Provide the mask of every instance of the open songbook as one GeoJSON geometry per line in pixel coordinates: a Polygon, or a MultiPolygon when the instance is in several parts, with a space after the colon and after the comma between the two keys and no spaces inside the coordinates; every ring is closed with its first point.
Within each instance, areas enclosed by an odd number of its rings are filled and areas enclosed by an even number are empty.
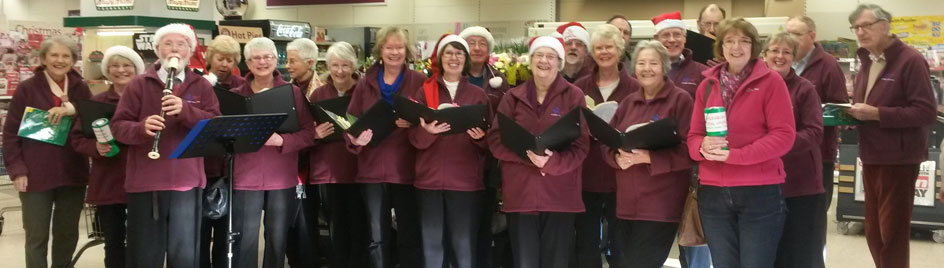
{"type": "Polygon", "coordinates": [[[478,127],[486,131],[487,127],[486,114],[487,116],[488,106],[484,104],[460,106],[450,103],[444,103],[439,105],[435,110],[430,108],[425,105],[398,95],[394,95],[394,105],[397,113],[401,118],[410,122],[415,125],[419,125],[419,118],[423,118],[428,123],[435,121],[442,123],[446,123],[450,125],[450,130],[441,134],[447,135],[449,134],[464,133],[470,129],[478,127]]]}
{"type": "Polygon", "coordinates": [[[270,114],[285,113],[287,117],[281,126],[277,130],[278,133],[290,133],[300,130],[300,127],[295,104],[295,98],[291,83],[264,90],[250,96],[246,97],[236,93],[218,88],[214,88],[219,103],[220,109],[222,115],[239,115],[262,114],[270,114]]]}
{"type": "Polygon", "coordinates": [[[611,126],[610,124],[595,116],[585,114],[585,119],[591,135],[602,143],[613,149],[621,148],[625,151],[629,151],[633,149],[638,149],[655,150],[675,146],[681,142],[681,138],[679,134],[677,121],[673,118],[666,118],[655,121],[631,125],[623,132],[611,126]]]}
{"type": "Polygon", "coordinates": [[[593,114],[607,122],[611,121],[612,117],[614,116],[616,111],[618,107],[618,103],[615,101],[608,101],[597,104],[590,96],[585,95],[585,99],[587,106],[585,108],[593,114]]]}
{"type": "Polygon", "coordinates": [[[544,155],[545,149],[549,149],[553,151],[557,151],[565,149],[575,140],[580,137],[580,132],[579,109],[575,108],[559,119],[542,133],[535,135],[520,125],[513,119],[501,113],[497,114],[499,127],[501,131],[501,143],[506,147],[520,156],[529,161],[526,152],[531,151],[538,155],[544,155]]]}

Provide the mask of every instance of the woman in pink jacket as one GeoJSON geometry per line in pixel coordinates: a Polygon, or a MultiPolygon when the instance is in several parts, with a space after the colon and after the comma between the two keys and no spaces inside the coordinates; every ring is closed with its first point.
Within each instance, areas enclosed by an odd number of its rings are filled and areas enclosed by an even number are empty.
{"type": "Polygon", "coordinates": [[[727,61],[703,72],[705,79],[698,88],[687,142],[690,157],[699,163],[699,211],[714,265],[718,267],[772,267],[780,238],[785,216],[785,206],[781,187],[784,182],[785,174],[781,157],[791,149],[796,134],[791,102],[787,87],[779,74],[768,69],[764,63],[756,60],[762,49],[756,28],[744,19],[730,19],[721,23],[714,48],[715,56],[727,61]],[[712,123],[711,132],[706,130],[706,107],[712,123]]]}

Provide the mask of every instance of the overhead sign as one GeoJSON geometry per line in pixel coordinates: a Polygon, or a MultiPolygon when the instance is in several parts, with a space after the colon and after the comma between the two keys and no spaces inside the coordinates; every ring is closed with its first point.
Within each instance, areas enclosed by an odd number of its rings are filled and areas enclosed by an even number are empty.
{"type": "Polygon", "coordinates": [[[166,0],[168,10],[188,11],[195,12],[199,10],[200,0],[166,0]]]}
{"type": "Polygon", "coordinates": [[[228,26],[227,26],[221,25],[218,28],[220,34],[229,36],[233,38],[240,43],[248,43],[252,38],[263,37],[263,32],[261,28],[255,27],[228,26]]]}
{"type": "Polygon", "coordinates": [[[306,23],[283,21],[271,21],[269,37],[273,40],[290,41],[300,38],[310,38],[311,34],[311,29],[310,24],[306,23]]]}
{"type": "Polygon", "coordinates": [[[132,10],[134,5],[134,0],[96,0],[94,1],[97,11],[106,11],[127,10],[132,10]]]}
{"type": "Polygon", "coordinates": [[[381,4],[385,3],[385,0],[266,0],[267,6],[282,6],[305,5],[315,5],[338,4],[381,4]]]}

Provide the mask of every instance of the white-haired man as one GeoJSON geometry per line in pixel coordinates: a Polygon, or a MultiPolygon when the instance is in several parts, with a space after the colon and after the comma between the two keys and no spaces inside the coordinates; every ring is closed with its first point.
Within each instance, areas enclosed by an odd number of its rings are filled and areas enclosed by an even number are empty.
{"type": "Polygon", "coordinates": [[[178,146],[190,130],[201,120],[211,118],[220,114],[218,102],[209,82],[186,68],[197,45],[195,33],[190,26],[183,24],[170,24],[157,30],[154,37],[154,46],[159,62],[131,81],[121,98],[111,124],[114,136],[122,143],[128,145],[128,154],[125,189],[128,193],[128,258],[130,267],[164,267],[165,255],[169,267],[197,267],[199,251],[197,246],[201,215],[201,195],[206,182],[203,158],[169,159],[168,155],[178,146]],[[157,130],[162,132],[159,151],[164,153],[157,159],[149,159],[147,155],[150,150],[157,130]],[[163,96],[164,80],[170,75],[175,81],[172,95],[163,96]],[[177,73],[169,74],[170,67],[176,67],[177,73]],[[157,115],[162,111],[167,115],[163,118],[157,115]],[[176,61],[177,66],[169,66],[176,61]]]}

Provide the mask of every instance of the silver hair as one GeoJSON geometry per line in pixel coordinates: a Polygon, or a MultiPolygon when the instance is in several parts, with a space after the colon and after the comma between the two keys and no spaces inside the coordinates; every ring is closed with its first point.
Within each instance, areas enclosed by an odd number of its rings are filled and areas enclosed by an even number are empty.
{"type": "MultiPolygon", "coordinates": [[[[305,38],[299,38],[292,41],[286,45],[286,51],[291,50],[295,50],[298,54],[299,58],[303,60],[311,60],[317,62],[319,55],[317,44],[313,41],[309,39],[305,38]]],[[[311,66],[314,71],[316,63],[311,66]]]]}
{"type": "Polygon", "coordinates": [[[865,10],[871,10],[877,19],[880,20],[891,22],[892,18],[891,13],[887,11],[879,5],[868,3],[858,5],[856,9],[849,15],[848,19],[850,24],[854,24],[855,20],[858,19],[865,10]]]}
{"type": "Polygon", "coordinates": [[[41,43],[39,51],[39,56],[41,60],[45,63],[45,58],[47,54],[51,48],[53,44],[58,44],[64,46],[70,50],[72,58],[74,64],[79,58],[79,48],[77,43],[72,39],[65,36],[55,36],[51,38],[46,39],[41,43]]]}
{"type": "Polygon", "coordinates": [[[632,55],[631,67],[634,72],[635,70],[635,64],[640,52],[646,49],[651,49],[655,51],[660,55],[662,64],[663,74],[667,77],[669,73],[671,68],[671,61],[667,50],[662,43],[656,40],[644,40],[637,43],[635,47],[634,51],[632,55]]]}
{"type": "Polygon", "coordinates": [[[333,59],[337,59],[351,62],[352,66],[356,68],[358,64],[358,60],[354,49],[352,45],[344,41],[340,41],[335,43],[329,47],[326,53],[326,58],[329,62],[333,59]]]}
{"type": "Polygon", "coordinates": [[[251,53],[259,51],[270,51],[274,56],[278,55],[277,49],[274,43],[271,39],[264,37],[258,37],[250,40],[245,46],[243,50],[244,56],[247,62],[251,60],[251,53]]]}

